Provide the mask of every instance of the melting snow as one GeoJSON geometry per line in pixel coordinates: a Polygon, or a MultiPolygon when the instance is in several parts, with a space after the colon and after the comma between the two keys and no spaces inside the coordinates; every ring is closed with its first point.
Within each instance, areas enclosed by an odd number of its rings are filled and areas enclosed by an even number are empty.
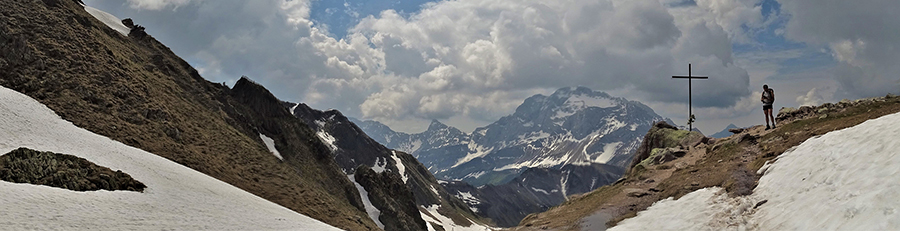
{"type": "Polygon", "coordinates": [[[293,115],[295,115],[295,111],[296,109],[300,104],[298,103],[296,104],[295,105],[291,107],[290,112],[293,115]]]}
{"type": "Polygon", "coordinates": [[[336,145],[335,146],[336,139],[328,133],[323,130],[319,130],[316,134],[330,149],[333,153],[334,152],[338,149],[336,145]]]}
{"type": "Polygon", "coordinates": [[[484,147],[473,142],[468,144],[469,150],[475,150],[475,152],[471,152],[469,153],[464,157],[458,160],[451,168],[454,168],[462,164],[472,160],[476,158],[482,157],[490,153],[493,149],[494,148],[489,148],[487,149],[484,147]]]}
{"type": "Polygon", "coordinates": [[[900,175],[900,142],[896,142],[900,129],[895,129],[900,122],[900,113],[867,121],[854,127],[828,133],[817,138],[812,138],[779,156],[776,160],[760,170],[764,173],[752,195],[738,198],[727,198],[719,188],[702,189],[686,195],[678,200],[667,199],[658,202],[636,217],[622,221],[613,230],[655,230],[659,229],[690,230],[735,228],[740,229],[769,230],[893,230],[900,226],[900,175]],[[753,209],[755,202],[769,200],[757,209],[753,209]]]}
{"type": "Polygon", "coordinates": [[[532,190],[538,192],[540,192],[544,194],[549,195],[550,193],[545,190],[532,187],[531,188],[532,190]]]}
{"type": "Polygon", "coordinates": [[[378,227],[384,229],[384,225],[379,219],[380,215],[380,211],[372,204],[368,196],[367,192],[363,186],[356,182],[353,174],[347,176],[350,180],[350,181],[354,183],[363,201],[365,209],[370,218],[375,222],[378,227]]]}
{"type": "Polygon", "coordinates": [[[603,149],[603,153],[595,158],[592,162],[599,163],[606,163],[614,157],[617,150],[621,147],[623,143],[621,142],[612,142],[614,143],[609,143],[605,145],[603,149]]]}
{"type": "Polygon", "coordinates": [[[421,207],[420,211],[421,217],[425,220],[428,225],[428,230],[431,231],[437,230],[432,227],[431,223],[435,223],[443,226],[443,230],[462,231],[482,231],[491,230],[491,228],[476,223],[469,220],[472,224],[469,226],[463,226],[457,225],[449,218],[438,212],[440,205],[436,204],[428,206],[419,206],[421,207]],[[425,212],[422,211],[424,208],[425,212]]]}
{"type": "Polygon", "coordinates": [[[120,19],[113,15],[95,8],[88,6],[84,6],[84,9],[95,18],[102,22],[109,27],[115,30],[121,34],[127,36],[130,31],[130,29],[123,24],[120,19]]]}
{"type": "Polygon", "coordinates": [[[370,168],[373,170],[377,173],[381,173],[385,171],[386,169],[387,162],[385,158],[378,157],[375,162],[373,166],[370,168]]]}
{"type": "Polygon", "coordinates": [[[476,172],[470,173],[463,177],[462,179],[471,178],[476,179],[481,176],[485,174],[487,172],[483,171],[478,171],[480,172],[476,172]]]}
{"type": "Polygon", "coordinates": [[[398,174],[400,174],[401,178],[405,184],[408,180],[408,178],[405,173],[405,167],[398,155],[395,151],[392,151],[392,153],[391,158],[394,160],[399,171],[398,174]]]}
{"type": "Polygon", "coordinates": [[[275,147],[274,140],[260,133],[259,134],[260,138],[264,141],[264,143],[270,152],[272,153],[278,158],[282,160],[283,160],[283,158],[275,147]]]}
{"type": "Polygon", "coordinates": [[[114,170],[121,170],[147,185],[147,189],[142,193],[127,191],[101,191],[79,192],[46,186],[14,183],[0,181],[1,229],[20,230],[36,229],[41,230],[265,230],[338,230],[333,227],[288,209],[199,172],[154,154],[121,143],[77,127],[61,118],[45,106],[27,96],[0,86],[0,153],[6,153],[18,147],[69,154],[81,157],[114,170]]]}

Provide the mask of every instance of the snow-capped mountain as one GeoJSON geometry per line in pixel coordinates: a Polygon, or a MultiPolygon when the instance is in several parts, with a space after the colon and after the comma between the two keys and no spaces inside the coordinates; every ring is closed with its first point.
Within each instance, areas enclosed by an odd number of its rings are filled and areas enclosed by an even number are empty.
{"type": "Polygon", "coordinates": [[[655,121],[665,120],[648,107],[638,102],[610,96],[605,93],[582,87],[559,89],[550,96],[536,95],[525,100],[512,115],[506,116],[487,126],[477,129],[469,135],[435,120],[425,132],[416,134],[394,132],[384,125],[374,121],[360,121],[360,127],[375,140],[393,148],[411,153],[439,178],[464,181],[477,186],[488,184],[501,184],[509,181],[527,168],[559,168],[566,165],[606,164],[624,167],[631,158],[631,154],[641,142],[641,138],[655,121]]]}
{"type": "Polygon", "coordinates": [[[475,213],[494,219],[501,226],[514,225],[527,214],[544,210],[566,200],[569,195],[587,192],[615,181],[621,175],[644,136],[654,122],[666,120],[641,103],[611,96],[605,93],[582,87],[559,89],[550,96],[536,95],[525,100],[514,113],[469,134],[434,120],[425,132],[414,134],[395,132],[385,125],[375,121],[353,121],[373,139],[388,147],[411,153],[437,177],[444,180],[449,192],[464,200],[475,213]]]}

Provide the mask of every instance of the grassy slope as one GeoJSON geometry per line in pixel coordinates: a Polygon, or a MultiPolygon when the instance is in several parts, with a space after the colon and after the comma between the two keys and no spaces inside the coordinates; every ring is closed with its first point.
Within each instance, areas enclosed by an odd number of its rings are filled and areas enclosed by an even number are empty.
{"type": "Polygon", "coordinates": [[[192,68],[163,45],[150,37],[125,37],[102,24],[70,1],[44,1],[56,4],[45,4],[41,1],[11,0],[0,4],[0,84],[33,97],[73,124],[175,161],[289,208],[340,228],[355,230],[377,229],[372,221],[352,203],[355,191],[333,162],[322,160],[310,130],[303,127],[286,128],[295,136],[279,136],[281,144],[291,143],[290,150],[282,150],[289,164],[282,164],[263,146],[253,127],[235,116],[248,111],[230,96],[228,88],[206,81],[192,68]]]}
{"type": "Polygon", "coordinates": [[[825,119],[815,116],[786,123],[773,130],[765,131],[759,126],[750,129],[749,136],[741,142],[735,142],[741,135],[736,135],[720,140],[714,145],[701,145],[699,152],[704,154],[687,166],[673,167],[670,163],[639,171],[632,171],[621,181],[615,184],[602,187],[594,191],[566,202],[543,213],[529,215],[513,230],[536,230],[541,229],[580,230],[582,219],[598,212],[609,214],[613,219],[606,225],[614,225],[619,221],[632,217],[655,202],[668,197],[678,198],[697,189],[716,186],[725,188],[731,196],[750,194],[760,176],[754,173],[766,162],[773,159],[790,148],[798,145],[809,138],[832,131],[854,126],[868,120],[895,113],[900,112],[900,98],[894,97],[881,102],[862,103],[858,105],[842,109],[829,110],[825,119]],[[649,195],[638,197],[630,197],[626,195],[629,188],[642,188],[653,188],[649,195]],[[654,183],[648,183],[649,179],[654,179],[654,183]]]}

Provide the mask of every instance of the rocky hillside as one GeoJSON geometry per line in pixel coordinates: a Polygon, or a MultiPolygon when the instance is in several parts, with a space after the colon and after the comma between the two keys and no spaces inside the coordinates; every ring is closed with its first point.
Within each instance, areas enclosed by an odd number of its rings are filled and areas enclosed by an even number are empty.
{"type": "Polygon", "coordinates": [[[457,227],[483,226],[474,213],[458,198],[451,196],[429,171],[411,155],[403,152],[390,150],[372,139],[346,117],[336,110],[322,111],[313,109],[304,104],[290,103],[285,102],[284,106],[314,129],[318,138],[328,145],[335,159],[344,172],[366,192],[374,207],[382,214],[380,219],[386,230],[426,230],[426,220],[430,226],[450,230],[457,227]],[[437,216],[450,218],[450,224],[443,224],[437,216]],[[433,214],[427,208],[433,208],[440,214],[433,214]]]}
{"type": "MultiPolygon", "coordinates": [[[[810,138],[856,125],[870,119],[900,112],[900,98],[889,95],[885,97],[864,99],[853,101],[845,100],[835,104],[829,103],[814,107],[803,107],[799,109],[783,108],[777,117],[779,125],[776,129],[766,130],[760,125],[744,129],[732,129],[736,134],[720,139],[703,137],[697,133],[678,130],[667,124],[658,124],[648,132],[628,171],[621,180],[583,195],[573,197],[568,201],[545,212],[528,215],[514,230],[594,230],[616,225],[620,221],[634,216],[654,203],[669,197],[677,198],[700,189],[712,187],[722,187],[731,198],[752,193],[761,175],[758,170],[766,163],[810,138]]],[[[764,201],[758,201],[755,206],[763,205],[764,201]]]]}
{"type": "Polygon", "coordinates": [[[296,118],[267,90],[245,79],[239,82],[232,88],[203,79],[194,68],[136,25],[130,25],[128,34],[124,35],[97,20],[75,1],[57,0],[13,0],[0,2],[0,85],[28,95],[46,105],[64,119],[78,126],[131,146],[154,153],[211,176],[283,206],[340,228],[352,230],[378,230],[376,223],[368,217],[358,190],[336,163],[330,150],[303,121],[296,118]],[[264,138],[270,139],[279,156],[274,155],[267,147],[264,138]]]}

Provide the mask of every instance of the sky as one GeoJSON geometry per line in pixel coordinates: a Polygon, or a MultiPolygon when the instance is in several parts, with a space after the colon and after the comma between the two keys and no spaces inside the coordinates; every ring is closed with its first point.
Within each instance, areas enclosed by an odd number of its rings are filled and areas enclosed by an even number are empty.
{"type": "Polygon", "coordinates": [[[260,0],[253,1],[207,0],[84,0],[86,4],[122,18],[130,18],[188,62],[208,80],[231,85],[244,75],[266,86],[281,100],[306,103],[317,109],[337,109],[348,116],[379,121],[401,132],[422,132],[433,118],[468,132],[510,114],[528,97],[537,94],[548,95],[560,87],[582,86],[645,103],[661,115],[684,126],[688,116],[688,84],[672,75],[688,75],[687,64],[692,64],[692,74],[711,77],[693,82],[693,112],[698,120],[694,126],[711,135],[728,125],[749,126],[765,123],[759,99],[763,83],[776,90],[776,109],[900,93],[900,29],[900,2],[892,0],[849,1],[835,0],[568,0],[550,1],[528,0],[459,0],[449,1],[403,0],[260,0]]]}

